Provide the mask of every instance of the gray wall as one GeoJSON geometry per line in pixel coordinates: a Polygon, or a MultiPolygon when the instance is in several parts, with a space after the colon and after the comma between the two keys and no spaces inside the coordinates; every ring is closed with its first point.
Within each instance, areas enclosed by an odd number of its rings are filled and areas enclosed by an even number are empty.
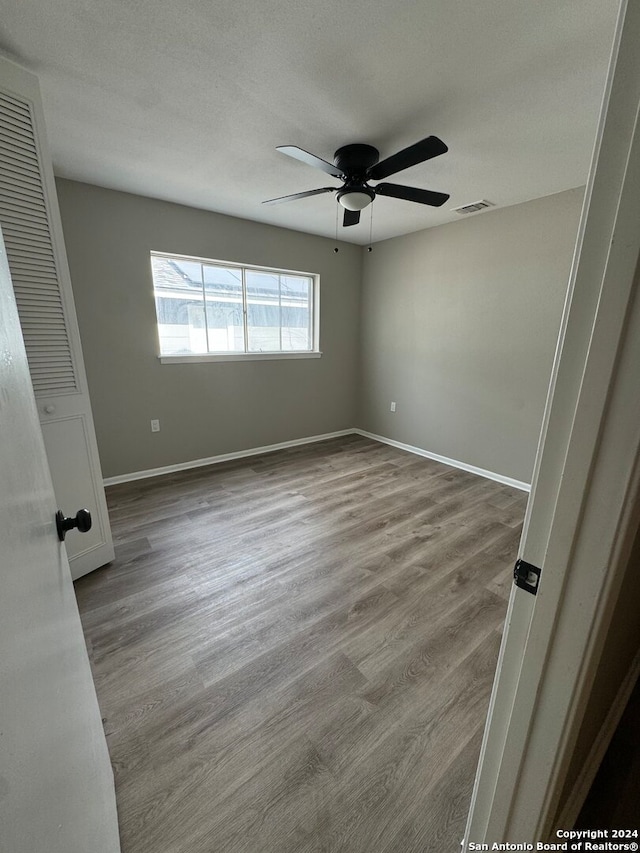
{"type": "Polygon", "coordinates": [[[361,268],[362,249],[343,243],[335,255],[334,241],[274,227],[61,179],[56,181],[103,472],[107,477],[354,427],[356,411],[361,268]],[[151,250],[320,273],[320,359],[162,365],[157,358],[157,336],[149,257],[151,250]],[[160,418],[161,433],[150,433],[150,418],[160,418]]]}
{"type": "Polygon", "coordinates": [[[504,209],[499,209],[428,230],[378,243],[363,261],[361,397],[358,425],[365,430],[526,482],[530,481],[579,219],[583,192],[580,188],[504,209]],[[391,400],[397,403],[396,414],[389,413],[391,400]]]}
{"type": "Polygon", "coordinates": [[[581,188],[376,244],[372,253],[342,242],[338,255],[331,240],[58,178],[57,186],[104,476],[109,477],[357,426],[366,430],[516,479],[530,479],[582,200],[581,188]],[[163,365],[159,363],[149,259],[151,250],[320,273],[321,282],[321,359],[163,365]],[[149,419],[160,418],[161,433],[150,433],[149,419]],[[390,401],[397,401],[397,413],[389,413],[390,401]]]}

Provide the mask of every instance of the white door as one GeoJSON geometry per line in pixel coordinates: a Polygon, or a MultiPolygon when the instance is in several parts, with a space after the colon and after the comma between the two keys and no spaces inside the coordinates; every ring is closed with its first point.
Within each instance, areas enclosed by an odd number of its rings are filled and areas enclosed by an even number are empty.
{"type": "Polygon", "coordinates": [[[76,578],[110,561],[114,555],[94,428],[51,163],[47,147],[37,78],[11,62],[0,58],[0,225],[3,230],[37,405],[55,492],[60,507],[67,515],[83,505],[91,511],[93,523],[90,533],[69,541],[68,551],[72,574],[76,578]]]}
{"type": "Polygon", "coordinates": [[[556,828],[556,813],[569,761],[595,674],[595,670],[638,522],[640,488],[640,170],[640,3],[623,0],[582,218],[520,552],[527,562],[542,569],[538,595],[513,588],[463,850],[473,843],[560,841],[554,831],[571,829],[573,816],[556,828]]]}
{"type": "MultiPolygon", "coordinates": [[[[58,540],[54,520],[57,505],[49,474],[4,247],[0,238],[0,505],[0,852],[11,853],[115,853],[120,851],[113,778],[64,546],[58,540]]],[[[82,536],[75,531],[66,535],[69,541],[82,536]]]]}

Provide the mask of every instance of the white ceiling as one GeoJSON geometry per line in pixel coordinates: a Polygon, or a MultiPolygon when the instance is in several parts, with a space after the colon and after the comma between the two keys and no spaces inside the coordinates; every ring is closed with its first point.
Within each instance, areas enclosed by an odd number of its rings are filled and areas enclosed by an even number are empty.
{"type": "MultiPolygon", "coordinates": [[[[56,174],[61,176],[327,236],[334,236],[336,203],[330,194],[276,206],[261,206],[261,200],[340,182],[275,151],[277,145],[294,144],[331,161],[337,147],[354,141],[375,144],[383,158],[429,134],[441,136],[450,152],[388,179],[452,194],[440,210],[380,196],[373,204],[373,241],[459,219],[450,208],[485,198],[502,207],[581,185],[586,180],[619,0],[375,0],[84,0],[0,0],[0,49],[39,75],[56,174]]],[[[369,242],[369,212],[365,210],[360,225],[340,230],[340,238],[361,244],[369,242]]]]}

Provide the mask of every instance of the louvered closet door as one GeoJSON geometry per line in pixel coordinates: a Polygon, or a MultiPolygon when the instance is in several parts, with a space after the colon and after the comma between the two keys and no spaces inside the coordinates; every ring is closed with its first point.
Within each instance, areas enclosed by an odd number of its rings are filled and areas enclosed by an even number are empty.
{"type": "Polygon", "coordinates": [[[51,164],[47,148],[37,78],[10,62],[0,59],[0,224],[4,237],[41,425],[58,505],[67,516],[84,507],[91,511],[94,526],[87,534],[69,533],[65,541],[73,578],[79,577],[113,559],[113,548],[89,398],[51,164]]]}

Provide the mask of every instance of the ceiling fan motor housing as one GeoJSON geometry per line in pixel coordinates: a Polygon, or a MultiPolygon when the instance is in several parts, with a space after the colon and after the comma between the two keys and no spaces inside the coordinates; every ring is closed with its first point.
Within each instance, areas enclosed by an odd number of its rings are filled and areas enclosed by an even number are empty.
{"type": "Polygon", "coordinates": [[[379,161],[379,151],[375,147],[365,144],[349,144],[338,149],[334,155],[334,162],[336,166],[346,177],[352,181],[364,182],[366,178],[366,174],[369,169],[379,161]]]}

